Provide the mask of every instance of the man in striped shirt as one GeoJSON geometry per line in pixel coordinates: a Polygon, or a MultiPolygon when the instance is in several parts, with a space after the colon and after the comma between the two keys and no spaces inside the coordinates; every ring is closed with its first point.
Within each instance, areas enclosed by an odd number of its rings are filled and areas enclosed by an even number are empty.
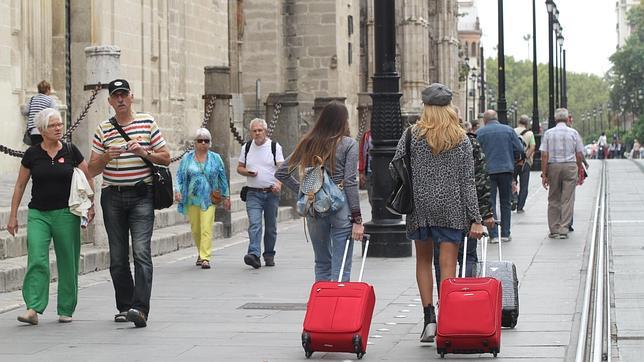
{"type": "Polygon", "coordinates": [[[116,79],[108,84],[109,96],[108,101],[117,114],[112,119],[103,121],[97,126],[92,143],[92,150],[89,167],[92,176],[103,174],[101,202],[105,226],[108,237],[110,253],[110,271],[115,291],[116,305],[119,312],[114,317],[115,322],[133,322],[136,327],[146,327],[151,293],[153,269],[150,247],[154,221],[154,214],[151,170],[142,159],[147,159],[153,163],[167,166],[170,162],[170,154],[157,124],[151,115],[142,113],[136,114],[132,111],[133,95],[130,91],[129,83],[123,79],[116,79]],[[135,279],[132,279],[129,261],[129,236],[131,232],[132,238],[132,251],[135,268],[135,279]],[[119,125],[131,140],[126,141],[113,122],[119,125]]]}
{"type": "Polygon", "coordinates": [[[542,171],[541,177],[544,188],[549,189],[548,198],[548,221],[550,233],[549,237],[555,239],[567,239],[570,226],[572,222],[574,207],[575,190],[579,169],[582,165],[584,147],[579,134],[575,129],[567,126],[568,116],[568,109],[560,108],[555,111],[556,126],[545,131],[540,148],[541,153],[542,171]]]}
{"type": "Polygon", "coordinates": [[[35,125],[34,121],[36,114],[37,114],[44,109],[49,108],[58,109],[55,100],[50,96],[51,92],[51,85],[45,80],[43,80],[37,84],[38,93],[31,98],[28,104],[27,113],[28,120],[27,125],[32,145],[36,145],[41,143],[43,139],[38,129],[35,125]]]}

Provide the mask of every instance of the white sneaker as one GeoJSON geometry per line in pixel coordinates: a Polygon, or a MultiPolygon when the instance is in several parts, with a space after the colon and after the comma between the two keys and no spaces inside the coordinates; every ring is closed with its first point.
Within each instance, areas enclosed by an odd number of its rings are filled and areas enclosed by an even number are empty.
{"type": "Polygon", "coordinates": [[[504,242],[508,242],[512,241],[512,237],[510,236],[506,237],[501,237],[501,241],[504,242]]]}
{"type": "Polygon", "coordinates": [[[499,239],[494,237],[492,238],[490,238],[489,241],[490,244],[497,244],[499,241],[499,239]]]}

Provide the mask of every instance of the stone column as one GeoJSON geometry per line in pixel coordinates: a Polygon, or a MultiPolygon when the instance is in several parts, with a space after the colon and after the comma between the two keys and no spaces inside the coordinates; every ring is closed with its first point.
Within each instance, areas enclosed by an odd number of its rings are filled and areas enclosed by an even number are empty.
{"type": "MultiPolygon", "coordinates": [[[[97,86],[101,88],[89,110],[86,117],[73,134],[73,142],[88,161],[91,154],[91,142],[96,128],[99,123],[108,118],[113,112],[107,101],[108,97],[107,84],[120,76],[120,49],[115,46],[91,46],[84,49],[86,61],[85,92],[85,98],[82,103],[83,107],[89,99],[92,92],[97,86]]],[[[98,246],[107,246],[107,237],[104,226],[102,210],[100,206],[96,206],[96,216],[93,222],[83,234],[83,238],[87,240],[94,240],[94,244],[98,246]]],[[[96,205],[99,204],[102,179],[102,174],[94,178],[95,194],[94,198],[96,205]]]]}
{"type": "MultiPolygon", "coordinates": [[[[288,92],[284,93],[270,93],[265,104],[267,117],[266,121],[270,125],[275,113],[276,105],[281,105],[280,110],[271,138],[273,141],[277,142],[282,146],[283,152],[285,158],[292,153],[301,136],[299,124],[298,101],[298,94],[294,92],[288,92]]],[[[295,206],[296,196],[297,195],[284,186],[280,201],[280,205],[285,206],[295,206]]]]}
{"type": "Polygon", "coordinates": [[[322,110],[326,105],[334,101],[341,102],[339,103],[345,104],[346,97],[315,97],[314,102],[313,109],[314,113],[311,124],[312,127],[319,117],[322,110]]]}
{"type": "MultiPolygon", "coordinates": [[[[234,151],[234,140],[229,128],[230,111],[229,104],[232,98],[230,91],[230,68],[225,66],[206,66],[204,69],[205,78],[204,101],[204,110],[212,97],[216,97],[215,107],[212,113],[207,126],[212,135],[211,149],[221,155],[227,175],[228,180],[230,180],[232,172],[236,172],[236,165],[231,169],[230,156],[234,151]]],[[[222,206],[218,206],[216,214],[216,220],[222,222],[224,227],[224,237],[231,237],[231,212],[223,212],[222,206]]]]}

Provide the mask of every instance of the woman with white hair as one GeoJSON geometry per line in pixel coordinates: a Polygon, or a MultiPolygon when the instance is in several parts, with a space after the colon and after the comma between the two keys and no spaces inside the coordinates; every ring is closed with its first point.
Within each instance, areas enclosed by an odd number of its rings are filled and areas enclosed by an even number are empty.
{"type": "MultiPolygon", "coordinates": [[[[23,156],[11,203],[11,210],[7,227],[8,232],[14,237],[18,231],[17,212],[30,176],[32,180],[31,200],[28,206],[27,228],[28,264],[23,283],[22,293],[27,309],[25,313],[17,318],[21,322],[33,325],[38,325],[38,315],[43,313],[48,303],[50,278],[49,259],[49,243],[53,239],[58,275],[58,287],[57,312],[61,323],[70,323],[77,304],[79,259],[80,253],[80,217],[70,212],[69,201],[73,173],[75,167],[81,168],[87,179],[91,181],[86,160],[76,146],[61,142],[64,126],[61,115],[56,109],[45,108],[36,115],[35,124],[43,138],[42,143],[29,147],[23,156]]],[[[88,221],[94,218],[94,204],[88,211],[88,221]]]]}
{"type": "Polygon", "coordinates": [[[225,210],[230,211],[230,202],[228,184],[223,161],[220,155],[209,150],[212,138],[210,132],[203,127],[196,130],[195,141],[195,149],[187,153],[183,158],[177,172],[177,181],[178,189],[175,193],[175,198],[178,203],[178,211],[189,218],[192,233],[198,253],[196,265],[204,269],[210,269],[210,262],[212,247],[212,230],[215,214],[216,202],[222,199],[225,210]]]}

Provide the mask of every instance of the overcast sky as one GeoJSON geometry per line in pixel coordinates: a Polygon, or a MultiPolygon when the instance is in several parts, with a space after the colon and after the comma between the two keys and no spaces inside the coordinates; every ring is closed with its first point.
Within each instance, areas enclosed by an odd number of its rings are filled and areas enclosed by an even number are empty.
{"type": "MultiPolygon", "coordinates": [[[[593,73],[602,76],[611,67],[608,57],[615,52],[617,42],[615,0],[554,0],[560,12],[559,19],[563,28],[564,44],[566,51],[566,71],[593,73]]],[[[504,34],[505,56],[510,55],[518,59],[532,59],[532,39],[529,43],[522,38],[527,34],[532,34],[532,0],[504,0],[504,34]]],[[[486,57],[496,57],[496,50],[492,50],[498,44],[498,0],[476,0],[483,35],[482,40],[486,57]]],[[[537,55],[538,63],[548,63],[548,19],[545,0],[536,0],[537,26],[537,55]]]]}

